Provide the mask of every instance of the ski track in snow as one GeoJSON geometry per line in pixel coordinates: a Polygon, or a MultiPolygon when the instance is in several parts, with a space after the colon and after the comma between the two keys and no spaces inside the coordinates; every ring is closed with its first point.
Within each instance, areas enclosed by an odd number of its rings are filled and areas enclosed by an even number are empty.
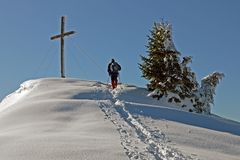
{"type": "MultiPolygon", "coordinates": [[[[119,132],[122,145],[123,146],[128,157],[132,160],[138,159],[145,160],[149,160],[153,159],[160,160],[193,160],[197,159],[190,156],[186,156],[176,149],[167,145],[168,140],[165,135],[165,134],[158,130],[151,130],[150,127],[144,126],[140,121],[137,116],[133,115],[129,113],[125,105],[125,101],[121,101],[117,98],[121,93],[121,86],[117,87],[119,88],[113,90],[109,89],[106,89],[105,97],[102,98],[108,100],[98,100],[99,105],[101,109],[105,114],[107,119],[109,119],[116,127],[119,132]]],[[[101,86],[96,85],[96,94],[101,90],[97,88],[101,86]]]]}

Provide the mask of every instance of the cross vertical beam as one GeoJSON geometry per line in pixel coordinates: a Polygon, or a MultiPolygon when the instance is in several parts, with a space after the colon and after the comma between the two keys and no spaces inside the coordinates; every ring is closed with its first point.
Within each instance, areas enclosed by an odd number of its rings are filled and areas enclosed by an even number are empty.
{"type": "Polygon", "coordinates": [[[61,47],[61,77],[64,78],[65,78],[64,65],[64,28],[65,18],[63,15],[61,18],[61,43],[60,41],[61,45],[60,43],[61,47]]]}
{"type": "Polygon", "coordinates": [[[65,18],[63,15],[61,18],[61,34],[57,35],[51,37],[51,40],[59,39],[60,37],[60,43],[61,51],[60,56],[61,54],[60,62],[61,60],[61,78],[65,78],[64,63],[64,36],[68,36],[75,33],[74,31],[66,32],[64,32],[65,18]]]}

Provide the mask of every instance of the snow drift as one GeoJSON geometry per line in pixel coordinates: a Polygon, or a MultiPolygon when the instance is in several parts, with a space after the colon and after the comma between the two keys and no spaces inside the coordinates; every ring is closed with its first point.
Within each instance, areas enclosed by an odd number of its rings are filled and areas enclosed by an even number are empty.
{"type": "Polygon", "coordinates": [[[18,90],[6,97],[0,104],[0,159],[9,160],[34,160],[47,159],[66,160],[87,159],[91,160],[96,159],[110,160],[115,159],[160,159],[164,160],[202,159],[218,160],[225,159],[239,159],[240,153],[240,123],[225,119],[215,115],[207,116],[186,112],[169,106],[147,96],[148,92],[144,89],[129,85],[120,85],[116,90],[111,90],[108,85],[100,82],[92,81],[84,81],[76,79],[68,79],[49,78],[45,79],[31,80],[23,83],[18,90]]]}

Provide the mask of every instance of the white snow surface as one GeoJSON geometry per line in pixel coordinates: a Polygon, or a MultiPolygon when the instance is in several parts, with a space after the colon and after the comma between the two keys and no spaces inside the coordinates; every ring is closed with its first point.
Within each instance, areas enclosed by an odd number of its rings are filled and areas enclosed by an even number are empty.
{"type": "Polygon", "coordinates": [[[0,104],[0,160],[128,160],[126,159],[160,160],[240,160],[240,123],[223,118],[216,115],[202,115],[194,113],[186,112],[175,107],[167,106],[163,106],[160,101],[147,96],[148,92],[144,88],[140,88],[135,86],[122,84],[113,90],[106,84],[95,81],[87,81],[76,79],[45,78],[45,79],[30,80],[23,83],[18,90],[6,97],[0,104]]]}

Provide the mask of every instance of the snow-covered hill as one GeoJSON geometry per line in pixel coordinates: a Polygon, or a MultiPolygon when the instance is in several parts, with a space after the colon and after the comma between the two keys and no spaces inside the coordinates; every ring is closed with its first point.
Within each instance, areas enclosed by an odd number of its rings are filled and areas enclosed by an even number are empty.
{"type": "Polygon", "coordinates": [[[78,160],[82,159],[89,160],[137,159],[178,160],[192,159],[221,160],[239,160],[240,154],[240,123],[228,120],[215,115],[209,116],[196,114],[182,111],[177,108],[167,106],[162,104],[158,101],[146,96],[148,94],[145,89],[127,85],[120,85],[116,90],[111,90],[108,85],[94,81],[84,81],[76,79],[67,79],[50,78],[46,79],[31,80],[23,83],[19,89],[5,98],[0,105],[0,160],[78,160]]]}

